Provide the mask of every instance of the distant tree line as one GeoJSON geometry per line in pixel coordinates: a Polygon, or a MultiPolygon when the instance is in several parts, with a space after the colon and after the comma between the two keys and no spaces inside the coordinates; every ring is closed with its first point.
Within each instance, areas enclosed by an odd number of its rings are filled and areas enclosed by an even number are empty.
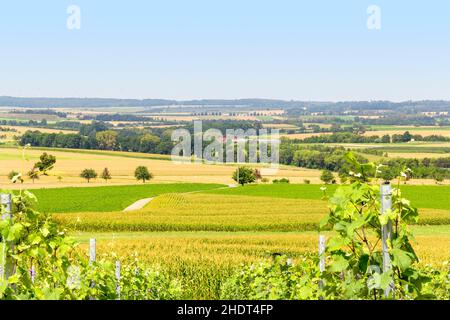
{"type": "MultiPolygon", "coordinates": [[[[345,170],[346,162],[344,156],[348,151],[345,147],[336,147],[316,145],[312,146],[304,146],[293,143],[287,143],[286,141],[280,145],[280,163],[284,164],[313,169],[318,169],[336,171],[345,170]]],[[[367,159],[361,156],[357,155],[359,162],[367,162],[367,159]]]]}
{"type": "Polygon", "coordinates": [[[306,144],[315,143],[401,143],[413,141],[424,141],[449,142],[450,138],[445,136],[440,135],[436,135],[424,136],[418,134],[412,135],[408,130],[402,134],[395,134],[391,135],[387,134],[382,136],[375,135],[371,136],[367,136],[350,132],[336,132],[332,134],[326,134],[308,137],[303,139],[290,139],[295,143],[308,143],[306,144]]]}
{"type": "Polygon", "coordinates": [[[355,117],[354,121],[357,121],[365,125],[399,125],[410,126],[433,126],[438,125],[441,123],[439,119],[426,116],[418,115],[392,114],[388,116],[384,116],[377,118],[371,118],[355,117]]]}
{"type": "MultiPolygon", "coordinates": [[[[145,129],[131,128],[133,129],[113,129],[108,123],[95,121],[90,124],[81,124],[77,133],[44,133],[37,130],[33,131],[29,130],[22,135],[20,139],[20,145],[30,144],[31,146],[79,149],[92,149],[149,153],[164,154],[170,154],[174,145],[171,139],[172,129],[159,128],[145,129]]],[[[217,129],[224,133],[228,129],[242,129],[246,130],[251,128],[260,129],[262,124],[248,121],[225,121],[203,121],[203,131],[213,128],[217,129]]],[[[193,134],[193,125],[189,125],[185,127],[193,134]]]]}
{"type": "Polygon", "coordinates": [[[18,110],[16,109],[11,111],[8,113],[15,114],[29,114],[48,115],[53,115],[61,118],[65,118],[67,117],[67,113],[63,112],[56,111],[56,110],[48,109],[42,110],[44,109],[34,109],[18,110]]]}
{"type": "Polygon", "coordinates": [[[124,129],[121,130],[92,131],[87,135],[83,135],[79,133],[68,134],[60,133],[43,133],[39,131],[28,131],[23,134],[20,140],[21,145],[31,144],[31,146],[59,148],[84,149],[92,149],[137,152],[165,154],[170,154],[173,146],[171,139],[171,131],[164,131],[160,136],[153,134],[146,130],[136,129],[124,129]]]}
{"type": "Polygon", "coordinates": [[[79,130],[83,123],[76,121],[59,121],[55,123],[50,123],[45,119],[40,121],[32,120],[23,121],[13,120],[8,120],[4,119],[0,121],[0,125],[7,126],[18,126],[27,127],[46,128],[50,129],[73,130],[79,130]]]}
{"type": "MultiPolygon", "coordinates": [[[[217,129],[221,131],[225,135],[227,129],[234,130],[240,129],[244,130],[252,129],[259,130],[263,128],[262,123],[260,122],[241,120],[202,120],[202,127],[203,131],[210,129],[217,129]]],[[[190,122],[183,127],[193,133],[194,129],[194,122],[190,122]]]]}
{"type": "Polygon", "coordinates": [[[13,128],[5,127],[1,127],[0,125],[0,132],[17,132],[17,130],[13,128]]]}
{"type": "Polygon", "coordinates": [[[405,178],[424,178],[435,179],[436,181],[440,181],[450,178],[450,157],[443,158],[436,158],[432,159],[428,158],[420,159],[392,158],[385,158],[377,163],[384,165],[379,168],[380,176],[388,180],[390,180],[400,175],[400,173],[405,171],[405,167],[412,170],[411,174],[405,178]]]}
{"type": "MultiPolygon", "coordinates": [[[[280,146],[280,163],[284,164],[313,169],[326,170],[337,172],[340,178],[345,180],[345,178],[352,169],[345,159],[345,155],[349,150],[341,146],[334,147],[319,145],[307,146],[287,141],[284,141],[280,146]]],[[[379,175],[383,178],[389,180],[400,175],[405,168],[409,168],[413,171],[410,178],[425,178],[438,180],[450,178],[450,157],[432,159],[428,158],[420,159],[388,158],[382,158],[376,163],[381,165],[379,175]]],[[[359,163],[367,163],[368,159],[358,153],[355,156],[359,163]]],[[[356,151],[361,152],[361,150],[356,151]]]]}

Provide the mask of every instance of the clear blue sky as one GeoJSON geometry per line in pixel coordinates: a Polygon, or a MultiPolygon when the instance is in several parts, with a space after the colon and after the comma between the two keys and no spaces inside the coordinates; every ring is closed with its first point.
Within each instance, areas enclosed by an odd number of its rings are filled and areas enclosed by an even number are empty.
{"type": "Polygon", "coordinates": [[[0,2],[0,95],[68,97],[166,98],[181,99],[204,98],[271,98],[309,100],[364,100],[387,99],[396,101],[414,99],[450,99],[450,2],[443,0],[416,1],[412,0],[313,0],[162,0],[158,1],[50,0],[31,1],[16,0],[0,2]],[[381,31],[367,30],[367,7],[373,3],[381,8],[381,31]],[[77,4],[81,10],[81,29],[71,31],[66,28],[67,6],[77,4]]]}

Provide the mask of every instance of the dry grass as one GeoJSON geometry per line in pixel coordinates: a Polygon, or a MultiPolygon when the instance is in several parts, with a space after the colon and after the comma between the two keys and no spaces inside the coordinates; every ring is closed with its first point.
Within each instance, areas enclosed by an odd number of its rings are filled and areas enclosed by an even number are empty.
{"type": "MultiPolygon", "coordinates": [[[[429,129],[427,130],[420,130],[410,131],[411,134],[418,134],[423,136],[440,135],[447,137],[450,137],[450,130],[433,130],[429,129]]],[[[363,136],[382,136],[387,134],[391,136],[395,134],[402,134],[408,130],[402,129],[396,130],[390,130],[370,131],[366,131],[363,136]]],[[[303,139],[315,136],[326,135],[333,134],[328,132],[326,133],[309,133],[287,134],[281,136],[291,139],[303,139]]]]}
{"type": "Polygon", "coordinates": [[[281,129],[289,130],[294,129],[292,130],[298,129],[298,127],[294,125],[290,124],[286,124],[280,123],[282,124],[276,124],[268,123],[266,124],[262,124],[263,128],[281,129]]]}
{"type": "Polygon", "coordinates": [[[53,121],[61,119],[59,117],[55,115],[41,114],[32,114],[18,113],[0,112],[0,118],[10,119],[31,120],[40,121],[44,119],[48,121],[53,121]]]}
{"type": "Polygon", "coordinates": [[[280,137],[285,137],[291,139],[303,139],[316,136],[325,135],[329,135],[333,133],[298,133],[296,134],[290,134],[280,135],[280,137]]]}
{"type": "MultiPolygon", "coordinates": [[[[417,134],[422,136],[441,135],[446,137],[450,137],[450,130],[437,130],[439,129],[434,130],[428,129],[430,130],[421,130],[423,129],[419,130],[410,131],[411,134],[417,134]]],[[[393,136],[391,135],[398,134],[402,134],[407,130],[399,128],[400,129],[394,130],[389,130],[371,131],[367,131],[363,134],[366,136],[380,136],[380,137],[387,134],[393,136]]]]}
{"type": "Polygon", "coordinates": [[[414,158],[418,159],[429,158],[439,158],[448,156],[446,154],[438,153],[411,153],[393,152],[388,152],[388,157],[391,158],[414,158]]]}
{"type": "MultiPolygon", "coordinates": [[[[0,127],[5,128],[10,128],[16,130],[14,131],[0,131],[0,136],[5,135],[3,136],[7,136],[3,139],[0,138],[0,142],[4,142],[9,143],[15,141],[14,137],[19,136],[20,136],[27,131],[30,130],[34,131],[35,130],[46,133],[57,133],[62,132],[67,134],[68,133],[76,133],[75,131],[67,130],[52,129],[42,128],[29,127],[21,126],[0,126],[0,127]]],[[[1,118],[1,113],[0,116],[1,118]]]]}
{"type": "Polygon", "coordinates": [[[21,126],[1,126],[7,128],[12,128],[16,130],[15,134],[22,134],[29,130],[34,131],[36,130],[45,133],[57,133],[62,132],[66,134],[69,133],[77,133],[77,131],[69,130],[54,129],[44,128],[40,128],[21,126]]]}
{"type": "MultiPolygon", "coordinates": [[[[26,188],[54,187],[104,185],[104,182],[100,179],[95,180],[88,184],[78,175],[84,168],[93,168],[100,174],[105,166],[110,169],[113,179],[107,184],[126,184],[137,183],[133,175],[136,167],[142,165],[147,166],[154,175],[152,182],[158,183],[171,182],[186,182],[231,184],[235,182],[230,178],[236,167],[232,165],[193,164],[189,163],[177,164],[168,160],[159,160],[154,158],[169,159],[168,156],[121,152],[104,152],[98,151],[91,153],[78,150],[51,150],[47,152],[56,156],[57,162],[49,177],[42,177],[33,184],[30,180],[25,182],[26,188]],[[56,179],[59,175],[64,179],[60,182],[56,179]]],[[[27,172],[38,159],[43,151],[34,149],[26,151],[30,161],[23,163],[21,159],[21,150],[13,148],[0,148],[0,188],[19,188],[10,184],[6,176],[12,170],[27,172]]],[[[269,176],[270,179],[286,177],[293,182],[302,182],[306,179],[319,183],[320,171],[282,166],[278,172],[273,177],[269,176]]]]}

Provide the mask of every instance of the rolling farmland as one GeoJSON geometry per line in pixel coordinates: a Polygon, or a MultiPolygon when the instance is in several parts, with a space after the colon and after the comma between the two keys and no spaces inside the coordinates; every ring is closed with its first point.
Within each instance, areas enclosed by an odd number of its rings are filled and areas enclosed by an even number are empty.
{"type": "MultiPolygon", "coordinates": [[[[80,252],[87,255],[88,239],[97,238],[99,257],[115,255],[123,261],[132,260],[135,253],[145,263],[162,266],[171,277],[180,279],[183,284],[185,299],[215,299],[219,297],[221,284],[241,265],[270,257],[275,254],[286,254],[295,260],[305,254],[317,252],[318,222],[328,214],[327,202],[320,188],[319,170],[282,166],[278,174],[269,179],[286,177],[292,180],[290,184],[261,183],[232,188],[227,185],[233,182],[230,175],[236,167],[231,165],[185,164],[173,164],[168,156],[128,152],[38,148],[27,151],[27,160],[22,162],[20,150],[12,148],[0,148],[0,186],[4,189],[32,188],[38,200],[37,210],[52,213],[57,223],[68,230],[71,237],[81,242],[80,252]],[[57,164],[48,177],[43,176],[33,184],[28,178],[22,185],[9,183],[5,176],[11,170],[21,167],[26,171],[45,151],[57,156],[57,164]],[[107,182],[97,179],[88,183],[78,176],[81,170],[92,166],[98,173],[106,166],[112,171],[113,179],[107,182]],[[155,176],[151,183],[142,184],[133,178],[133,169],[139,165],[146,165],[155,176]],[[142,209],[128,212],[121,211],[137,200],[151,197],[152,201],[142,209]],[[299,184],[306,179],[310,180],[313,184],[299,184]],[[57,176],[62,176],[62,181],[57,181],[57,176]]],[[[403,194],[415,206],[419,208],[420,218],[418,224],[409,226],[415,233],[414,247],[420,258],[420,266],[430,264],[437,268],[443,268],[442,262],[450,257],[450,188],[444,185],[416,186],[419,181],[414,180],[400,186],[403,194]]],[[[400,146],[368,145],[404,154],[424,151],[432,153],[446,152],[447,144],[425,144],[416,143],[400,146]]],[[[331,196],[337,185],[327,185],[326,195],[331,196]]],[[[321,231],[326,235],[331,235],[332,231],[321,231]]]]}
{"type": "MultiPolygon", "coordinates": [[[[111,172],[112,178],[107,184],[117,184],[128,185],[137,182],[133,175],[134,170],[137,166],[146,165],[154,175],[153,183],[207,183],[232,184],[231,174],[235,169],[235,165],[219,164],[215,165],[188,163],[177,164],[171,161],[169,156],[127,152],[107,151],[34,148],[26,152],[27,160],[22,162],[22,152],[17,148],[0,148],[0,188],[10,189],[16,189],[21,186],[11,184],[6,177],[11,170],[20,170],[24,172],[28,171],[43,152],[47,152],[57,157],[55,166],[48,176],[43,176],[34,183],[26,179],[22,187],[31,189],[81,186],[106,185],[101,179],[92,180],[89,184],[83,179],[78,176],[84,168],[92,168],[100,173],[106,166],[111,172]],[[61,181],[57,180],[58,175],[62,177],[61,181]]],[[[293,182],[301,183],[305,179],[309,179],[314,183],[319,183],[320,170],[281,166],[277,174],[269,178],[273,179],[287,177],[293,182]]]]}
{"type": "MultiPolygon", "coordinates": [[[[84,245],[79,249],[86,253],[88,237],[96,237],[99,244],[98,249],[101,254],[115,253],[125,258],[135,252],[145,261],[163,266],[173,276],[184,280],[187,298],[204,299],[218,298],[221,283],[240,265],[268,257],[275,253],[286,254],[294,258],[308,252],[315,252],[317,246],[318,222],[327,213],[327,202],[320,199],[321,194],[318,186],[294,185],[272,185],[270,186],[252,186],[237,188],[227,188],[196,193],[168,193],[157,197],[142,210],[131,212],[63,213],[55,215],[56,220],[69,229],[71,234],[84,245]]],[[[415,235],[414,248],[421,259],[420,265],[430,264],[441,268],[443,260],[450,258],[450,237],[450,213],[448,202],[444,202],[447,209],[435,209],[438,205],[432,201],[426,201],[428,195],[420,196],[423,191],[420,187],[410,186],[407,192],[412,196],[411,200],[421,205],[419,225],[410,226],[415,235]]],[[[438,187],[430,192],[445,197],[449,187],[438,187]]]]}

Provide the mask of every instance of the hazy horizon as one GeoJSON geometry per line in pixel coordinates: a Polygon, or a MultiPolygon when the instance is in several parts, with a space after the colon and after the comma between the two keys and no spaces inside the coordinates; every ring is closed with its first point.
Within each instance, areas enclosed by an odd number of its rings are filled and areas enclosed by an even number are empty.
{"type": "Polygon", "coordinates": [[[213,100],[222,101],[227,100],[231,101],[250,100],[268,100],[290,102],[300,102],[323,103],[334,103],[357,102],[380,102],[401,103],[414,102],[431,101],[435,101],[450,102],[450,99],[434,99],[412,100],[401,100],[397,101],[384,99],[376,100],[337,100],[333,101],[329,100],[307,100],[287,99],[277,98],[255,97],[231,98],[202,98],[202,97],[190,99],[183,99],[165,98],[155,97],[139,98],[127,97],[123,98],[107,97],[86,97],[64,96],[22,96],[0,95],[0,98],[5,97],[11,98],[28,99],[91,99],[134,100],[142,101],[145,100],[165,100],[170,101],[183,102],[209,100],[213,100]]]}

